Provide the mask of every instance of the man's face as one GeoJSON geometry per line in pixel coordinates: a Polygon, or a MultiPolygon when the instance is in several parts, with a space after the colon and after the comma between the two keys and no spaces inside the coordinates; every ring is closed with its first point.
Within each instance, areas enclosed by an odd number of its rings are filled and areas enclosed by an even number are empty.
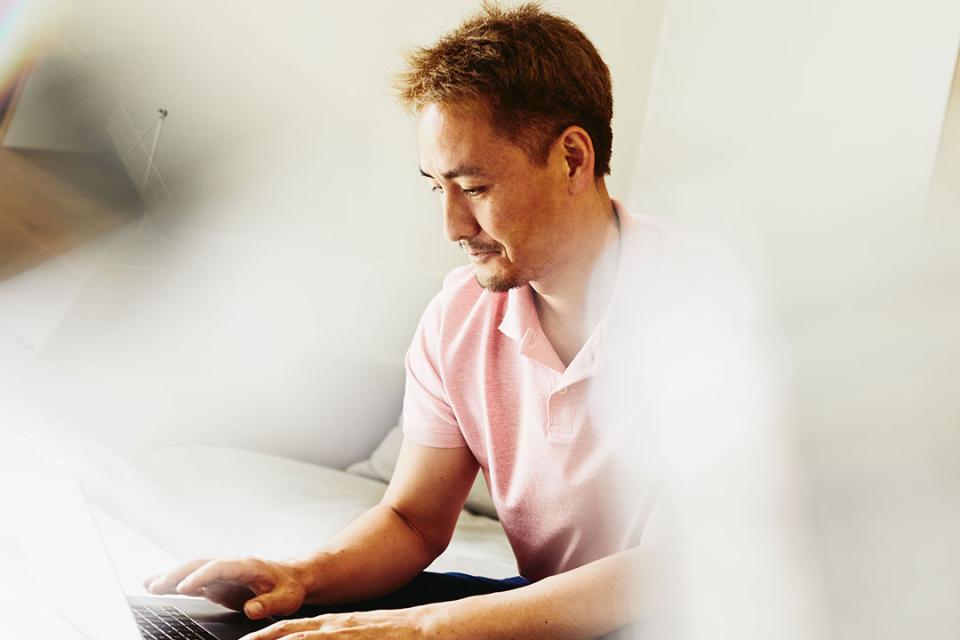
{"type": "Polygon", "coordinates": [[[495,133],[484,110],[467,106],[444,106],[429,104],[419,113],[418,136],[421,172],[429,179],[440,200],[447,238],[460,244],[468,255],[480,285],[491,290],[503,291],[543,277],[562,253],[559,249],[569,244],[574,230],[563,210],[567,200],[566,166],[562,153],[554,149],[545,167],[532,164],[523,149],[495,133]]]}

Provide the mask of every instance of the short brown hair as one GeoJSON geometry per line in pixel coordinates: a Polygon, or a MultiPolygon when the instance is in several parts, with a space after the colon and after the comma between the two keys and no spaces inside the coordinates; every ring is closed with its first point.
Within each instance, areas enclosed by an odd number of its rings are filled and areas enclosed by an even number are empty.
{"type": "Polygon", "coordinates": [[[396,78],[400,101],[413,112],[430,103],[447,103],[477,101],[487,107],[493,127],[526,151],[532,162],[544,164],[555,139],[566,127],[579,125],[591,136],[596,158],[594,172],[597,177],[609,174],[612,145],[611,123],[613,104],[609,69],[585,34],[569,20],[549,13],[531,2],[508,10],[485,1],[481,13],[467,20],[432,46],[416,49],[408,55],[408,68],[396,78]]]}

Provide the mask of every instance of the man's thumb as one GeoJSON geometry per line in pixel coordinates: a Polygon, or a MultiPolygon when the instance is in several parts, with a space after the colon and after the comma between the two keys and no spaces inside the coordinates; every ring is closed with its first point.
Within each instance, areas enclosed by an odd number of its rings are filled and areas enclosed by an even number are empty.
{"type": "Polygon", "coordinates": [[[295,611],[302,605],[302,598],[298,598],[287,591],[272,591],[251,599],[244,604],[244,611],[249,619],[254,620],[274,615],[285,615],[295,611]]]}
{"type": "Polygon", "coordinates": [[[244,611],[248,618],[255,620],[264,616],[265,607],[262,602],[256,599],[253,599],[246,602],[244,606],[244,611]]]}

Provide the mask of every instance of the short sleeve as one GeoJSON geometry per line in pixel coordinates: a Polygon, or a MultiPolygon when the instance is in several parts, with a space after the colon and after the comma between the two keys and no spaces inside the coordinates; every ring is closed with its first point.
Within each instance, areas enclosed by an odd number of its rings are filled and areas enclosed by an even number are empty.
{"type": "Polygon", "coordinates": [[[421,445],[440,448],[455,448],[467,446],[448,399],[441,373],[440,361],[440,347],[442,340],[442,303],[441,294],[433,299],[424,312],[405,359],[406,379],[403,406],[403,428],[404,436],[421,445]]]}

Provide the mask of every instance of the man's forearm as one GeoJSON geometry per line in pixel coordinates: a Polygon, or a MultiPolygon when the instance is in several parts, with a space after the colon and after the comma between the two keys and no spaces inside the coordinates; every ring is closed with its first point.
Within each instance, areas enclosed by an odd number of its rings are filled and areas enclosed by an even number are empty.
{"type": "Polygon", "coordinates": [[[596,638],[636,621],[640,615],[636,594],[632,588],[633,579],[644,560],[644,550],[636,548],[607,557],[571,571],[547,578],[527,587],[425,607],[423,612],[435,622],[429,626],[437,631],[437,638],[515,639],[532,638],[550,638],[554,640],[596,638]]]}
{"type": "Polygon", "coordinates": [[[442,550],[431,548],[425,539],[398,513],[388,505],[379,504],[362,515],[320,550],[310,555],[290,561],[306,587],[307,594],[305,602],[309,604],[329,604],[364,600],[387,594],[404,585],[430,564],[442,550]]]}

